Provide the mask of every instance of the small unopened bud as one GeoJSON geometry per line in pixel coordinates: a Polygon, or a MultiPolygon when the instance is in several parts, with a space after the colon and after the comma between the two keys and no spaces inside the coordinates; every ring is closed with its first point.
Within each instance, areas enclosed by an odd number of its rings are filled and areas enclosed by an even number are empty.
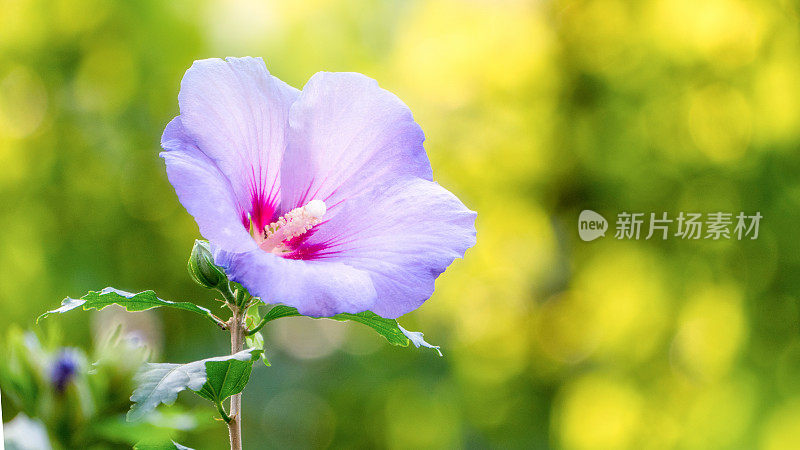
{"type": "Polygon", "coordinates": [[[216,288],[228,280],[223,270],[214,264],[213,256],[210,250],[208,242],[204,241],[196,240],[189,259],[187,267],[189,273],[193,280],[202,286],[211,289],[216,288]]]}

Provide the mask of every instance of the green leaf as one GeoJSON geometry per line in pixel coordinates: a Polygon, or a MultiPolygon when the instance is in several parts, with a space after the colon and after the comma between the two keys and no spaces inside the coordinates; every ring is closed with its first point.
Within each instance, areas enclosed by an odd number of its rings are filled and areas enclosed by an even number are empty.
{"type": "Polygon", "coordinates": [[[241,386],[243,388],[249,378],[249,368],[247,372],[247,377],[242,380],[242,376],[232,377],[233,384],[223,381],[219,384],[218,379],[220,373],[227,374],[228,370],[221,370],[233,365],[238,371],[241,366],[225,363],[234,361],[252,368],[252,362],[259,357],[260,351],[249,349],[235,354],[201,360],[184,364],[150,363],[136,377],[138,386],[134,391],[130,399],[134,403],[127,415],[127,420],[132,421],[138,420],[161,403],[172,404],[176,399],[179,392],[188,389],[197,392],[205,389],[207,383],[210,379],[212,388],[219,386],[218,392],[227,392],[241,386]]]}
{"type": "MultiPolygon", "coordinates": [[[[411,332],[401,327],[395,319],[390,319],[382,317],[370,311],[365,311],[357,314],[343,313],[328,317],[310,317],[314,319],[330,319],[340,321],[354,321],[369,326],[394,345],[407,347],[410,341],[416,348],[423,347],[430,348],[435,350],[442,356],[439,346],[435,346],[428,343],[424,340],[421,332],[411,332]]],[[[296,308],[280,304],[275,306],[265,315],[263,320],[259,327],[265,323],[279,318],[295,316],[302,316],[296,308]]],[[[253,329],[249,325],[248,328],[253,329]]]]}
{"type": "Polygon", "coordinates": [[[437,351],[440,357],[443,356],[441,351],[440,346],[435,346],[429,343],[424,340],[422,332],[415,332],[406,330],[398,324],[398,327],[405,336],[408,337],[411,342],[416,348],[423,347],[429,348],[437,351]]]}
{"type": "MultiPolygon", "coordinates": [[[[248,348],[250,348],[262,351],[261,357],[263,362],[267,367],[271,366],[266,356],[263,352],[264,348],[264,339],[262,334],[257,331],[245,336],[245,341],[248,348]]],[[[262,319],[260,315],[259,304],[254,304],[248,308],[245,317],[245,324],[248,330],[254,330],[260,323],[262,319]]]]}
{"type": "Polygon", "coordinates": [[[330,319],[341,321],[351,320],[368,326],[372,328],[389,341],[392,345],[403,346],[408,346],[409,340],[401,330],[396,320],[384,318],[370,311],[366,311],[357,314],[343,313],[330,317],[330,319]]]}
{"type": "MultiPolygon", "coordinates": [[[[372,328],[394,345],[403,346],[408,346],[409,340],[403,332],[395,319],[390,319],[384,318],[370,311],[366,311],[356,314],[344,313],[338,314],[331,317],[310,317],[316,319],[330,319],[340,321],[354,321],[368,326],[372,328]]],[[[266,314],[264,320],[268,322],[279,318],[295,316],[301,316],[296,308],[285,305],[276,305],[266,314]]]]}
{"type": "Polygon", "coordinates": [[[66,297],[59,308],[47,312],[37,317],[37,322],[42,319],[54,314],[67,312],[80,307],[84,310],[94,309],[100,310],[115,303],[130,312],[143,311],[158,307],[170,307],[189,311],[203,316],[217,325],[222,325],[208,309],[189,302],[173,302],[161,299],[151,290],[136,293],[132,293],[108,287],[100,291],[91,291],[79,299],[66,297]]]}
{"type": "Polygon", "coordinates": [[[297,316],[301,316],[301,315],[296,308],[285,305],[279,304],[270,309],[264,317],[265,321],[266,322],[285,317],[297,316]]]}
{"type": "Polygon", "coordinates": [[[266,356],[263,352],[264,350],[264,340],[263,336],[259,331],[253,334],[245,337],[245,340],[248,348],[261,351],[261,358],[266,367],[270,367],[271,365],[266,356]]]}
{"type": "Polygon", "coordinates": [[[248,308],[245,315],[245,324],[248,329],[252,329],[256,327],[260,323],[261,319],[259,307],[260,305],[257,303],[248,308]]]}
{"type": "Polygon", "coordinates": [[[246,359],[241,359],[231,358],[219,360],[207,360],[205,364],[205,370],[207,378],[205,382],[199,390],[195,389],[197,394],[217,404],[221,403],[230,396],[240,393],[248,383],[254,361],[258,358],[261,350],[250,349],[244,352],[249,352],[251,357],[246,359]]]}
{"type": "Polygon", "coordinates": [[[248,348],[259,350],[264,350],[264,340],[262,335],[259,331],[250,336],[246,336],[245,340],[248,348]]]}

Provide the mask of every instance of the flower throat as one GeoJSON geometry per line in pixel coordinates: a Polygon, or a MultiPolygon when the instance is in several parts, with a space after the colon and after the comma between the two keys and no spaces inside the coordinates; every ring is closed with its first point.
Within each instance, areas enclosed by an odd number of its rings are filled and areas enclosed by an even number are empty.
{"type": "Polygon", "coordinates": [[[322,221],[322,217],[327,211],[326,204],[321,200],[311,200],[306,205],[294,209],[283,215],[276,221],[269,224],[262,230],[256,230],[251,219],[250,224],[250,233],[262,250],[278,255],[282,255],[293,252],[288,243],[293,239],[301,236],[322,221]]]}

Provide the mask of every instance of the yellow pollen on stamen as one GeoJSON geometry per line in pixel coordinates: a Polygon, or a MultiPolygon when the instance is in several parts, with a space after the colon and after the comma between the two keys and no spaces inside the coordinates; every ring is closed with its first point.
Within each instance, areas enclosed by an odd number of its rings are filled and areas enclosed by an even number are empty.
{"type": "Polygon", "coordinates": [[[326,212],[327,208],[324,202],[320,200],[312,200],[303,206],[292,210],[264,228],[263,233],[256,233],[254,236],[260,248],[265,251],[279,254],[291,251],[285,246],[285,241],[300,236],[322,221],[322,217],[326,212]]]}

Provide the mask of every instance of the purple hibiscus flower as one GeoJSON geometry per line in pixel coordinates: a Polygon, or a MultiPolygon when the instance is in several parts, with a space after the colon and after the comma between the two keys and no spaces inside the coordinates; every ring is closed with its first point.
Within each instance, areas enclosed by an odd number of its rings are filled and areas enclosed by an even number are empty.
{"type": "Polygon", "coordinates": [[[356,73],[316,73],[300,91],[270,75],[260,57],[197,60],[183,77],[179,97],[180,114],[167,125],[162,138],[168,177],[185,209],[195,218],[202,235],[212,243],[216,262],[237,282],[268,303],[283,303],[297,308],[301,314],[319,317],[370,310],[383,317],[395,318],[416,309],[433,294],[434,281],[454,260],[475,244],[475,215],[453,195],[432,180],[432,170],[423,145],[424,135],[405,104],[370,78],[356,73]]]}

